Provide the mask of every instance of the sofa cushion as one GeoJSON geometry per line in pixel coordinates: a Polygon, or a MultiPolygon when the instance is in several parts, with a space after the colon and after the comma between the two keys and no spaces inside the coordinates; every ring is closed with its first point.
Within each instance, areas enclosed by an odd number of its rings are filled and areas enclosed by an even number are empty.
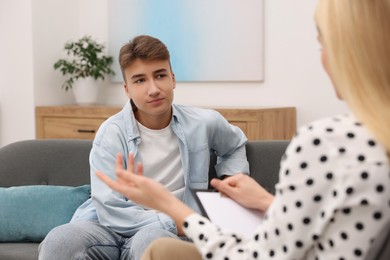
{"type": "Polygon", "coordinates": [[[80,205],[90,197],[90,185],[85,185],[76,187],[64,186],[33,185],[29,186],[19,186],[7,188],[0,188],[0,242],[20,242],[25,241],[38,242],[42,241],[48,232],[53,228],[62,224],[69,222],[76,209],[80,205]]]}

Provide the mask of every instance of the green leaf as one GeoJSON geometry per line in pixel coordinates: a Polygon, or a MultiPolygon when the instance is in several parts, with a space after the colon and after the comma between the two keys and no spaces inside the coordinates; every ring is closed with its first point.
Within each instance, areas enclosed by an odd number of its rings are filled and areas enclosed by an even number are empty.
{"type": "Polygon", "coordinates": [[[74,82],[79,78],[93,77],[95,79],[99,79],[104,80],[106,75],[115,75],[114,71],[110,68],[113,62],[113,57],[105,55],[104,52],[105,46],[97,41],[93,40],[91,36],[84,36],[73,42],[69,42],[64,45],[64,49],[66,52],[67,57],[64,59],[60,59],[54,63],[53,68],[60,71],[65,76],[69,78],[65,81],[62,86],[66,91],[72,88],[74,82]]]}

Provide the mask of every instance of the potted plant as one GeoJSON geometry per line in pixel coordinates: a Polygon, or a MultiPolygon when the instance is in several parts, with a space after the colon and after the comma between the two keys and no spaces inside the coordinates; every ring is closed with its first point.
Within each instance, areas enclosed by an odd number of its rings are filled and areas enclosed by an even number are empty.
{"type": "Polygon", "coordinates": [[[70,88],[74,91],[76,102],[80,104],[95,103],[97,99],[98,87],[97,80],[104,80],[106,76],[115,74],[111,67],[114,59],[110,56],[105,55],[104,50],[105,46],[92,39],[91,36],[83,36],[83,37],[73,42],[66,43],[64,48],[67,54],[67,59],[59,59],[54,65],[54,70],[60,70],[67,78],[62,86],[67,92],[70,88]],[[78,97],[81,93],[86,93],[87,97],[78,97]],[[89,89],[85,90],[81,88],[89,85],[89,89]]]}

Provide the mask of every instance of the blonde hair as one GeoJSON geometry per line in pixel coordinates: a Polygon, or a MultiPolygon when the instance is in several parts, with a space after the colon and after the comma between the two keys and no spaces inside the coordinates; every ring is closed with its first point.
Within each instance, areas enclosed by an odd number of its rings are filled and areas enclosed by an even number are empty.
{"type": "Polygon", "coordinates": [[[390,151],[390,18],[390,0],[319,0],[316,18],[320,32],[321,38],[327,53],[327,60],[332,79],[338,91],[354,113],[373,133],[376,138],[384,145],[388,152],[390,151]]]}

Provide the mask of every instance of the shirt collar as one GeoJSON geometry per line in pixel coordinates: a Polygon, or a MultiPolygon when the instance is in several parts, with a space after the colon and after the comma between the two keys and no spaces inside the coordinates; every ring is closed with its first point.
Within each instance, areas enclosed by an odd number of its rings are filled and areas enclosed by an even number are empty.
{"type": "MultiPolygon", "coordinates": [[[[127,102],[122,111],[123,111],[125,122],[131,122],[128,124],[126,124],[126,131],[128,136],[128,141],[132,141],[136,139],[140,138],[139,129],[138,131],[137,122],[130,102],[131,101],[127,102]]],[[[175,125],[180,122],[180,114],[177,110],[177,109],[176,105],[172,104],[172,115],[173,119],[170,123],[175,125]]]]}

